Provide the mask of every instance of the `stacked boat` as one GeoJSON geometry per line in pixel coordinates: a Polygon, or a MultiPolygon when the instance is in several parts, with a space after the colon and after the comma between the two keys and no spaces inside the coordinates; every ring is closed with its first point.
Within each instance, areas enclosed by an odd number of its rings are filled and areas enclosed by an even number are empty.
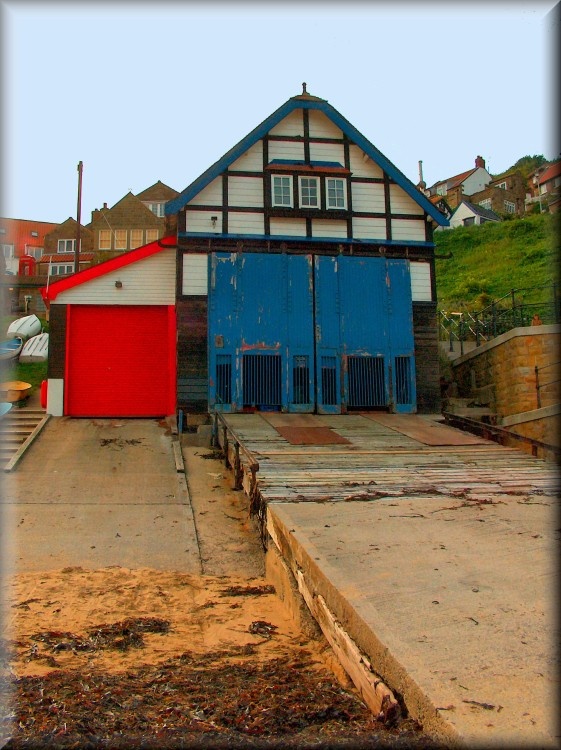
{"type": "Polygon", "coordinates": [[[17,319],[11,323],[7,330],[7,338],[0,342],[0,360],[4,361],[17,360],[26,363],[46,361],[48,356],[49,333],[43,333],[40,319],[35,315],[29,315],[17,319]]]}

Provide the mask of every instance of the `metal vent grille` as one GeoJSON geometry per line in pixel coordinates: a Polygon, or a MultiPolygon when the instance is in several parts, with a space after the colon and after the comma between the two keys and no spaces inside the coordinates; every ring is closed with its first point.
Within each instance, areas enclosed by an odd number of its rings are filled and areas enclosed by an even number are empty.
{"type": "Polygon", "coordinates": [[[293,399],[292,403],[297,404],[310,404],[309,372],[309,357],[306,355],[295,355],[293,358],[293,399]]]}
{"type": "Polygon", "coordinates": [[[336,384],[337,380],[336,375],[336,357],[332,356],[321,356],[321,377],[322,399],[322,404],[327,405],[335,405],[338,403],[337,398],[337,393],[336,384]]]}
{"type": "Polygon", "coordinates": [[[386,405],[384,369],[384,357],[363,357],[349,356],[347,361],[348,367],[348,407],[353,408],[381,407],[386,405]]]}
{"type": "Polygon", "coordinates": [[[396,397],[396,404],[410,404],[412,399],[411,395],[412,391],[411,384],[411,366],[410,357],[406,356],[397,356],[395,360],[396,397]]]}
{"type": "Polygon", "coordinates": [[[216,362],[216,402],[220,404],[230,404],[232,400],[231,396],[232,390],[232,384],[231,377],[232,373],[231,360],[231,355],[217,355],[216,362]]]}
{"type": "Polygon", "coordinates": [[[243,405],[261,408],[281,407],[281,355],[274,355],[252,354],[243,356],[242,364],[243,372],[243,405]]]}

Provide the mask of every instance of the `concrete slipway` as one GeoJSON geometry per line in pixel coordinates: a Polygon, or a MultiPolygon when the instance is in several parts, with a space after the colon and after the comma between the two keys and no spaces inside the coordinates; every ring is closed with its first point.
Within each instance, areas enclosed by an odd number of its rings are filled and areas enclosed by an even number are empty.
{"type": "Polygon", "coordinates": [[[557,466],[418,416],[376,415],[313,416],[262,414],[224,415],[216,430],[221,445],[227,440],[231,463],[242,460],[238,475],[269,536],[269,572],[287,597],[286,568],[339,655],[351,662],[359,683],[376,698],[378,677],[425,728],[448,744],[488,747],[497,746],[559,747],[558,702],[558,610],[555,593],[558,589],[559,494],[557,466]]]}

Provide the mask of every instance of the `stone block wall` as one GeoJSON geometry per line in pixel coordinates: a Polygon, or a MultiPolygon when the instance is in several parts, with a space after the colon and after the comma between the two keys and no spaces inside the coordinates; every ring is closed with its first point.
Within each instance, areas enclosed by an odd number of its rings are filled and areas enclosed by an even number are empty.
{"type": "Polygon", "coordinates": [[[539,370],[541,408],[559,404],[561,397],[561,369],[558,363],[561,359],[561,325],[543,326],[516,328],[486,343],[452,362],[453,377],[457,384],[459,397],[471,397],[488,386],[492,387],[494,397],[491,405],[499,418],[531,411],[538,408],[535,367],[544,368],[539,370]]]}

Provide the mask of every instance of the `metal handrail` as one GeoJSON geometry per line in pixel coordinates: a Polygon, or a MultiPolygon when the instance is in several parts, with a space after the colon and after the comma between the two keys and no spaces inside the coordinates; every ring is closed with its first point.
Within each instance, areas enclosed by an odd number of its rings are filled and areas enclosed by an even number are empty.
{"type": "Polygon", "coordinates": [[[561,382],[561,378],[544,383],[540,383],[539,378],[539,372],[544,370],[550,367],[556,366],[561,364],[561,362],[556,362],[552,363],[549,363],[540,367],[536,365],[534,369],[535,373],[536,381],[537,409],[541,408],[541,397],[540,390],[546,386],[555,384],[561,382]]]}

